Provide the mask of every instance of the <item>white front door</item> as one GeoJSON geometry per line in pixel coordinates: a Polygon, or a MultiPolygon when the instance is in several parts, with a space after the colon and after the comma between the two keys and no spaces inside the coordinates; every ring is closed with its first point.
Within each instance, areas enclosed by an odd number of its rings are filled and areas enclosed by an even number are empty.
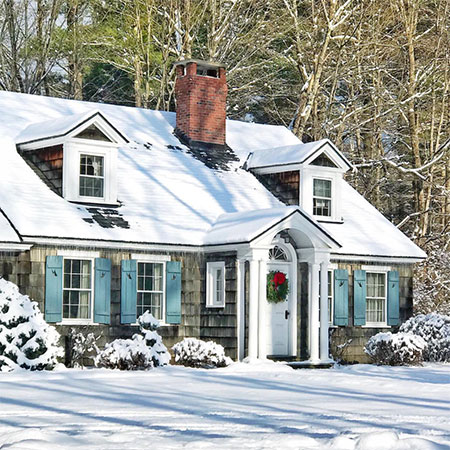
{"type": "MultiPolygon", "coordinates": [[[[289,307],[291,303],[290,298],[291,294],[289,293],[286,300],[284,302],[276,303],[271,303],[267,302],[266,319],[267,341],[267,356],[285,356],[289,355],[289,335],[290,313],[289,307]]],[[[275,271],[283,272],[287,277],[289,282],[290,292],[292,290],[291,284],[293,280],[291,280],[290,271],[291,263],[273,262],[268,263],[268,272],[275,271]]]]}

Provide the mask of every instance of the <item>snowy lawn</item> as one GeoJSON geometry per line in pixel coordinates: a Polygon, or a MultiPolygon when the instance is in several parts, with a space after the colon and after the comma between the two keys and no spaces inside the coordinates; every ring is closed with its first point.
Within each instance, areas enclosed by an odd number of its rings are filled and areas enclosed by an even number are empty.
{"type": "Polygon", "coordinates": [[[262,448],[291,449],[358,449],[362,450],[415,449],[421,450],[450,448],[450,365],[428,365],[424,367],[382,367],[363,365],[325,370],[294,370],[276,363],[246,364],[239,363],[224,369],[208,370],[168,366],[144,372],[124,372],[95,369],[32,373],[23,371],[0,374],[0,449],[59,449],[74,448],[97,449],[179,449],[251,449],[262,448]]]}

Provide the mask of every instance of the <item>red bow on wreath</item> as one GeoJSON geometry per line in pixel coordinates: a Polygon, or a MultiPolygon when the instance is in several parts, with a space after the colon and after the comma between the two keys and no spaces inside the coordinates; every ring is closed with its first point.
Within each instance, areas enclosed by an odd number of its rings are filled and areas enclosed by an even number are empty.
{"type": "Polygon", "coordinates": [[[273,279],[273,281],[276,289],[277,287],[285,283],[286,279],[286,278],[285,274],[281,272],[276,272],[273,279]]]}

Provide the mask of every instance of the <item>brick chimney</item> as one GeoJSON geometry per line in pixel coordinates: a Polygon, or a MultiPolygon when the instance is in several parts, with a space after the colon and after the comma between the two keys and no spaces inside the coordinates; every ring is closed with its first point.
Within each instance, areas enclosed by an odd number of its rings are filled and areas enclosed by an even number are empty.
{"type": "Polygon", "coordinates": [[[223,64],[191,59],[175,63],[176,69],[176,83],[175,87],[176,101],[176,135],[190,147],[200,148],[217,148],[224,147],[226,138],[225,133],[227,87],[225,69],[223,64]]]}

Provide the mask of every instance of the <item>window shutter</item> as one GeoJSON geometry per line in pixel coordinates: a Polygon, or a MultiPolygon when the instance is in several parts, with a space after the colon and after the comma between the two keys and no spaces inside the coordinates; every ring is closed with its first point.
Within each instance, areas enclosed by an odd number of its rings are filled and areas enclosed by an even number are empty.
{"type": "Polygon", "coordinates": [[[109,259],[101,258],[95,258],[94,299],[94,321],[97,323],[110,324],[111,285],[111,262],[109,259]]]}
{"type": "Polygon", "coordinates": [[[169,324],[181,324],[181,262],[175,261],[170,261],[166,263],[166,322],[169,324]]]}
{"type": "Polygon", "coordinates": [[[121,324],[127,324],[136,323],[137,317],[136,318],[137,310],[136,306],[137,302],[137,288],[136,271],[137,265],[136,260],[122,260],[121,265],[121,324]]]}
{"type": "Polygon", "coordinates": [[[334,272],[334,311],[333,324],[339,326],[344,326],[348,325],[348,271],[344,269],[336,269],[334,272]]]}
{"type": "Polygon", "coordinates": [[[366,272],[362,270],[355,270],[354,273],[354,325],[366,325],[366,272]]]}
{"type": "Polygon", "coordinates": [[[46,263],[45,288],[45,318],[47,322],[62,322],[62,308],[63,286],[62,274],[63,274],[63,256],[46,256],[46,263]]]}
{"type": "Polygon", "coordinates": [[[388,298],[388,306],[387,323],[392,326],[399,325],[399,275],[398,271],[388,271],[388,288],[387,292],[388,298]]]}

